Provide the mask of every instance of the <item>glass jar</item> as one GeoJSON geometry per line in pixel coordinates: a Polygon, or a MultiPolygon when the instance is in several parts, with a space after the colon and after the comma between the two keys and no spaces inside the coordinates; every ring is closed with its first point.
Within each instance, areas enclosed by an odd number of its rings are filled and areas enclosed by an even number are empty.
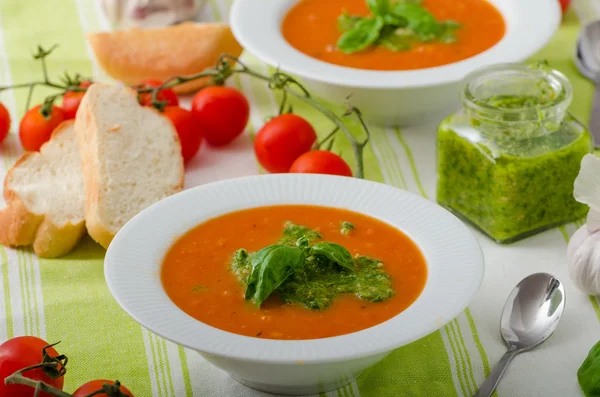
{"type": "Polygon", "coordinates": [[[439,126],[437,145],[438,167],[437,198],[438,203],[473,224],[497,242],[509,243],[584,216],[588,209],[573,198],[573,185],[579,171],[582,157],[593,150],[592,136],[567,110],[572,98],[572,87],[564,75],[543,65],[501,64],[480,69],[467,76],[467,83],[462,95],[462,109],[446,118],[439,126]]]}

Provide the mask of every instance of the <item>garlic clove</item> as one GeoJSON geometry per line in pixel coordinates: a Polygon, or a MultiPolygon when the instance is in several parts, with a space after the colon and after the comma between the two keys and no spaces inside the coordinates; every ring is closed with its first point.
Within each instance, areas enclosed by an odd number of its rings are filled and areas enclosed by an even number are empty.
{"type": "Polygon", "coordinates": [[[600,232],[593,233],[589,233],[586,226],[582,226],[572,237],[569,243],[567,255],[568,256],[569,274],[572,281],[578,288],[590,295],[600,295],[600,232]]]}
{"type": "Polygon", "coordinates": [[[599,158],[592,154],[587,154],[582,159],[580,171],[574,183],[574,197],[579,202],[589,205],[592,210],[600,211],[600,158],[599,158]]]}
{"type": "Polygon", "coordinates": [[[600,231],[600,211],[597,210],[592,208],[589,212],[587,218],[587,228],[590,233],[594,233],[598,231],[600,231]]]}

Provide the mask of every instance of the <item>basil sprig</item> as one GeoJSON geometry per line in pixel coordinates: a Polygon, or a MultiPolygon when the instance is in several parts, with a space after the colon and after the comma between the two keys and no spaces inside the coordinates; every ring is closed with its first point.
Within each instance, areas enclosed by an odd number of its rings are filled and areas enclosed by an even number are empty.
{"type": "Polygon", "coordinates": [[[279,244],[268,246],[251,255],[250,259],[251,271],[247,281],[245,299],[252,299],[258,307],[289,277],[305,265],[307,259],[312,256],[325,258],[350,271],[354,271],[354,261],[349,251],[342,246],[334,243],[320,242],[312,246],[308,245],[309,240],[304,236],[298,239],[295,247],[279,244]]]}
{"type": "Polygon", "coordinates": [[[421,5],[419,0],[401,0],[394,2],[387,0],[365,0],[373,16],[367,17],[356,16],[345,13],[338,17],[338,27],[343,33],[337,43],[337,47],[344,53],[355,53],[366,49],[373,45],[385,47],[393,51],[404,51],[410,49],[415,42],[425,42],[438,41],[444,43],[451,43],[456,41],[456,30],[460,28],[460,24],[454,21],[437,21],[433,15],[421,5]]]}

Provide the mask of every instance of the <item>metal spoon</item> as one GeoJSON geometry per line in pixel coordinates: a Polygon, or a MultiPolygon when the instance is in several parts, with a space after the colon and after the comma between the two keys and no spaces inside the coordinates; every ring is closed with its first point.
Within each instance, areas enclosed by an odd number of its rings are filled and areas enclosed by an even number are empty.
{"type": "Polygon", "coordinates": [[[508,347],[507,351],[473,397],[488,397],[492,395],[508,365],[517,354],[527,351],[539,345],[549,338],[556,329],[564,308],[566,298],[564,289],[559,280],[546,273],[536,273],[525,278],[512,291],[505,304],[501,319],[501,334],[508,347]]]}
{"type": "Polygon", "coordinates": [[[580,31],[575,50],[574,59],[576,65],[582,75],[591,80],[596,84],[589,127],[591,133],[594,138],[594,144],[596,148],[600,148],[600,20],[586,24],[580,31]]]}

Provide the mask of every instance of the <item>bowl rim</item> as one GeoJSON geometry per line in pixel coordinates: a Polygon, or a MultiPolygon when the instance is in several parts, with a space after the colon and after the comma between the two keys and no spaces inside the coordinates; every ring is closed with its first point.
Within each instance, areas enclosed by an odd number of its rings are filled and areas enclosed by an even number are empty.
{"type": "Polygon", "coordinates": [[[534,54],[546,45],[559,27],[562,14],[558,2],[554,0],[489,0],[501,12],[506,24],[506,33],[500,41],[490,48],[470,58],[442,66],[413,70],[391,71],[376,71],[352,68],[328,63],[311,57],[295,49],[284,39],[280,29],[281,20],[290,7],[302,0],[236,0],[231,7],[230,16],[230,26],[237,41],[249,52],[264,62],[283,71],[305,78],[340,87],[389,89],[429,87],[461,81],[467,73],[477,68],[497,63],[522,62],[534,54]]]}
{"type": "Polygon", "coordinates": [[[150,331],[177,344],[207,355],[252,362],[287,364],[301,364],[344,361],[384,353],[417,340],[441,328],[465,310],[483,281],[484,263],[482,251],[474,235],[461,221],[448,211],[421,196],[380,183],[353,178],[311,174],[273,174],[229,179],[192,188],[164,199],[139,213],[118,232],[107,251],[105,259],[105,276],[108,288],[119,305],[136,321],[150,331]],[[162,287],[159,274],[163,256],[176,238],[203,221],[233,211],[267,205],[314,204],[365,213],[400,229],[415,241],[425,256],[428,266],[428,278],[421,294],[411,306],[391,319],[361,331],[328,338],[304,340],[273,340],[244,336],[217,329],[187,315],[170,300],[162,287]],[[390,213],[386,218],[377,213],[377,208],[390,213]],[[374,210],[364,212],[360,209],[368,207],[374,210]],[[401,229],[397,222],[404,222],[401,229]]]}

